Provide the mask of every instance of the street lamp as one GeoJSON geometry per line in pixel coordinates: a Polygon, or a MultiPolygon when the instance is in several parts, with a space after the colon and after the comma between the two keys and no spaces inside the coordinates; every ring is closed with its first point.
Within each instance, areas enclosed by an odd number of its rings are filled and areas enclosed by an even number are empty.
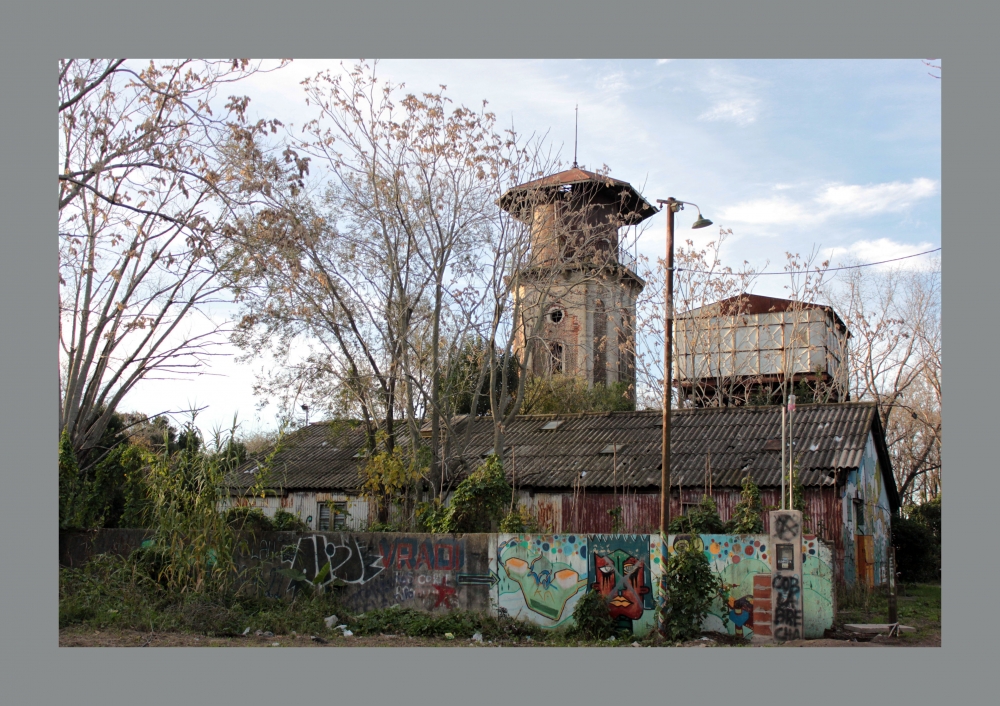
{"type": "Polygon", "coordinates": [[[674,250],[673,246],[674,230],[674,213],[683,209],[685,203],[698,209],[698,218],[692,225],[692,230],[710,226],[713,222],[703,217],[698,206],[694,203],[679,201],[671,197],[665,200],[656,200],[667,213],[667,241],[666,246],[667,266],[665,302],[665,330],[663,404],[661,466],[661,508],[660,533],[665,539],[669,522],[670,452],[670,410],[672,379],[673,307],[674,250]]]}

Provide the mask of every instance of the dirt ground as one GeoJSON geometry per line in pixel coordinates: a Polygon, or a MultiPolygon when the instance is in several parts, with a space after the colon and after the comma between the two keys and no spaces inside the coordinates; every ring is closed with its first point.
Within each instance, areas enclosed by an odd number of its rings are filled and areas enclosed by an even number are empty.
{"type": "MultiPolygon", "coordinates": [[[[546,643],[532,642],[477,643],[470,640],[430,638],[418,638],[394,635],[369,636],[365,637],[332,635],[322,637],[323,642],[315,641],[308,635],[280,635],[271,637],[252,635],[234,637],[209,637],[185,633],[145,633],[134,631],[100,631],[70,628],[61,630],[59,636],[59,647],[339,647],[544,647],[546,643]]],[[[878,636],[866,641],[852,641],[848,639],[831,639],[801,640],[784,643],[790,647],[868,647],[891,646],[940,646],[940,630],[918,641],[878,636]]],[[[699,648],[728,646],[729,641],[702,639],[686,643],[682,646],[699,648]]],[[[628,647],[629,643],[619,643],[613,646],[628,647]]]]}

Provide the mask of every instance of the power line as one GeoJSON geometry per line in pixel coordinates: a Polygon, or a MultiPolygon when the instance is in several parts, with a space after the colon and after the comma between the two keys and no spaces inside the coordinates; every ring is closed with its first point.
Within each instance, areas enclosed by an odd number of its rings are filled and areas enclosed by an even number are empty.
{"type": "Polygon", "coordinates": [[[745,273],[695,270],[687,268],[674,268],[678,272],[684,271],[689,272],[722,276],[750,276],[775,275],[786,275],[806,273],[823,273],[843,270],[856,269],[889,263],[912,258],[940,251],[941,247],[920,253],[886,260],[856,265],[844,266],[833,268],[810,270],[802,270],[767,272],[745,273]]]}

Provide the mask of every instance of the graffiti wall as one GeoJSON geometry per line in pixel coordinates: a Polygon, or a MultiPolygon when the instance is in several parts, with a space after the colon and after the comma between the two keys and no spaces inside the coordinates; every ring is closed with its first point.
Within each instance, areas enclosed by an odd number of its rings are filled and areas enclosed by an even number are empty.
{"type": "MultiPolygon", "coordinates": [[[[347,609],[358,612],[398,605],[439,613],[457,609],[496,612],[502,608],[511,616],[551,628],[571,625],[575,603],[590,589],[601,593],[618,623],[643,636],[655,628],[656,605],[662,598],[663,559],[686,544],[700,548],[723,585],[703,626],[705,630],[750,638],[771,636],[772,608],[772,554],[768,535],[671,535],[664,546],[659,535],[491,534],[445,535],[390,533],[312,532],[308,533],[267,533],[250,540],[237,558],[239,569],[248,569],[266,596],[290,599],[300,592],[338,590],[347,609]]],[[[812,535],[802,537],[802,617],[805,638],[820,637],[833,621],[833,562],[831,548],[812,535]]],[[[79,565],[97,552],[128,553],[148,537],[144,531],[105,530],[78,536],[68,533],[60,537],[60,564],[79,565]]]]}
{"type": "Polygon", "coordinates": [[[869,438],[858,470],[849,473],[843,492],[842,514],[842,540],[844,548],[844,580],[849,586],[859,579],[871,585],[881,585],[888,580],[888,552],[890,540],[890,524],[891,512],[881,468],[877,460],[873,440],[869,438]]]}
{"type": "MultiPolygon", "coordinates": [[[[693,544],[703,550],[711,568],[721,579],[721,590],[713,602],[703,625],[704,631],[719,632],[750,640],[755,636],[771,638],[773,613],[772,598],[772,557],[768,535],[669,535],[667,545],[667,556],[686,544],[693,544]]],[[[804,634],[805,638],[818,638],[833,625],[833,549],[813,535],[805,535],[802,542],[803,574],[801,591],[804,634]]],[[[654,551],[654,576],[659,577],[661,562],[654,551]]],[[[659,598],[659,580],[654,579],[654,600],[659,598]]],[[[657,535],[650,535],[651,544],[659,544],[657,535]]]]}
{"type": "Polygon", "coordinates": [[[645,634],[654,629],[656,621],[650,543],[650,535],[589,535],[588,540],[588,570],[590,578],[589,590],[598,590],[605,599],[611,615],[620,627],[628,629],[635,634],[645,634]]]}
{"type": "Polygon", "coordinates": [[[720,594],[716,598],[703,625],[704,629],[750,639],[754,634],[754,608],[755,576],[771,574],[768,535],[705,535],[694,537],[681,535],[673,537],[669,551],[673,552],[678,543],[695,541],[702,544],[712,570],[721,580],[720,594]]]}
{"type": "Polygon", "coordinates": [[[368,534],[362,533],[312,533],[303,535],[272,533],[252,544],[249,562],[260,564],[264,593],[270,597],[293,597],[301,591],[326,591],[336,586],[346,607],[359,612],[398,604],[431,612],[444,612],[455,609],[486,611],[489,607],[489,589],[492,583],[488,567],[487,535],[368,534]]]}
{"type": "Polygon", "coordinates": [[[529,621],[544,627],[556,627],[571,624],[573,609],[577,601],[587,590],[590,578],[588,537],[580,535],[567,535],[499,534],[490,546],[489,567],[498,580],[492,594],[492,605],[496,610],[503,609],[512,617],[529,621]]]}

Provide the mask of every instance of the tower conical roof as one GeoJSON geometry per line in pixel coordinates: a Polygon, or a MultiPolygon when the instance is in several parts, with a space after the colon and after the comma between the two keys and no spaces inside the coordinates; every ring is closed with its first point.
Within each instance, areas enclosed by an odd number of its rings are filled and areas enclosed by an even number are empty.
{"type": "Polygon", "coordinates": [[[520,213],[526,200],[526,195],[530,192],[554,193],[562,191],[583,192],[591,199],[612,200],[620,200],[620,214],[622,225],[634,225],[655,214],[658,210],[647,202],[630,183],[576,167],[549,175],[511,188],[503,194],[497,202],[500,207],[522,220],[526,220],[527,214],[520,213]]]}

